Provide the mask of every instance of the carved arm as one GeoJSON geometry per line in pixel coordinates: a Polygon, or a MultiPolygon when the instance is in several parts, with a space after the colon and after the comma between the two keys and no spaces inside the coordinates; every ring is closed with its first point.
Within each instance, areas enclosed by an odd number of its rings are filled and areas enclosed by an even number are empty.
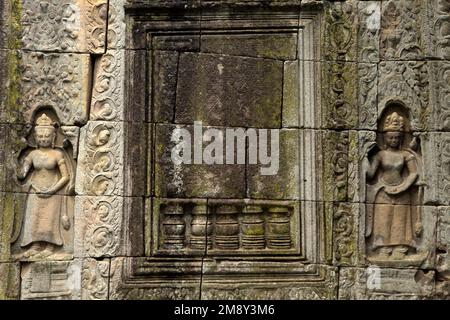
{"type": "Polygon", "coordinates": [[[363,160],[362,166],[366,173],[366,176],[370,179],[372,179],[374,176],[379,166],[380,162],[380,158],[378,154],[375,156],[371,164],[370,160],[368,158],[367,153],[363,160]]]}
{"type": "Polygon", "coordinates": [[[27,157],[24,160],[23,165],[20,169],[20,166],[18,172],[16,172],[17,178],[20,180],[24,180],[28,174],[32,166],[32,160],[27,157]]]}

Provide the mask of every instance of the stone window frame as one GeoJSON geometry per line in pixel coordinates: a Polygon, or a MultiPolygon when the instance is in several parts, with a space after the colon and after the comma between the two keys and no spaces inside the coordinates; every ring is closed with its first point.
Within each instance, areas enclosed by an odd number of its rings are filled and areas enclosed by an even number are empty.
{"type": "MultiPolygon", "coordinates": [[[[137,246],[143,246],[142,240],[136,234],[136,221],[146,221],[143,215],[135,211],[144,210],[141,205],[129,205],[124,208],[124,248],[130,248],[130,257],[125,258],[120,273],[119,287],[123,289],[154,288],[177,285],[182,278],[182,287],[198,286],[198,277],[201,276],[203,285],[233,288],[237,282],[242,283],[242,276],[246,277],[245,283],[260,285],[272,285],[276,282],[288,285],[294,283],[306,288],[316,287],[333,289],[331,273],[336,272],[335,268],[324,264],[331,264],[331,222],[321,201],[323,191],[318,172],[322,172],[320,162],[321,138],[308,131],[301,131],[300,144],[310,149],[299,147],[299,159],[304,162],[304,172],[300,172],[301,185],[300,193],[308,196],[309,201],[299,200],[300,205],[303,254],[285,262],[278,261],[274,262],[254,263],[251,267],[243,266],[241,273],[232,272],[235,265],[226,266],[231,257],[187,257],[182,261],[178,258],[155,258],[140,256],[140,249],[134,250],[137,246]],[[222,270],[203,273],[203,265],[205,258],[214,264],[221,259],[222,270]],[[278,271],[267,276],[267,263],[272,264],[278,271]],[[227,282],[220,279],[219,274],[227,274],[227,282]]],[[[169,18],[165,11],[173,9],[158,8],[152,13],[160,14],[158,19],[149,21],[149,8],[137,5],[128,5],[126,9],[127,34],[126,41],[126,59],[127,64],[125,76],[126,98],[126,145],[134,144],[137,131],[142,127],[134,125],[132,121],[141,121],[149,108],[149,100],[143,93],[142,81],[145,81],[144,89],[149,86],[148,67],[147,41],[153,32],[157,33],[175,31],[203,32],[206,25],[200,23],[202,8],[179,9],[180,17],[172,12],[169,18]],[[182,17],[187,11],[193,15],[182,17]],[[132,73],[131,69],[141,71],[132,73]]],[[[291,6],[297,10],[297,26],[288,26],[297,30],[299,38],[298,44],[299,78],[299,92],[304,94],[300,108],[298,129],[320,128],[320,78],[321,74],[320,61],[320,45],[322,8],[305,7],[291,6]]],[[[125,193],[133,195],[138,190],[145,190],[146,186],[136,183],[141,173],[133,171],[129,153],[125,151],[125,193]]],[[[280,23],[287,18],[288,7],[280,6],[278,13],[272,6],[266,13],[273,13],[272,20],[266,18],[258,21],[260,27],[271,27],[271,23],[280,23]]],[[[232,25],[232,21],[223,16],[221,28],[232,25]]],[[[152,196],[146,193],[146,198],[152,196]]]]}

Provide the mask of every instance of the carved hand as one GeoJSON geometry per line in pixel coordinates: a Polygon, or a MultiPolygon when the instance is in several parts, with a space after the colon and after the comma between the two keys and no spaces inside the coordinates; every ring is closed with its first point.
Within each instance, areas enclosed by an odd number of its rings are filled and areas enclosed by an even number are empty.
{"type": "Polygon", "coordinates": [[[69,230],[70,226],[70,221],[67,215],[63,215],[61,218],[62,225],[65,230],[69,230]]]}
{"type": "Polygon", "coordinates": [[[54,194],[50,193],[44,192],[39,192],[39,194],[38,194],[40,198],[49,198],[54,194]]]}
{"type": "Polygon", "coordinates": [[[403,190],[404,189],[399,186],[386,186],[385,189],[384,189],[387,194],[391,195],[395,195],[401,193],[403,190]]]}
{"type": "Polygon", "coordinates": [[[363,153],[367,158],[367,156],[370,151],[371,150],[376,146],[376,142],[372,142],[374,141],[371,142],[367,142],[364,147],[364,151],[363,153]]]}
{"type": "Polygon", "coordinates": [[[420,236],[423,230],[423,227],[421,223],[420,222],[416,222],[415,225],[415,234],[416,236],[420,236]]]}

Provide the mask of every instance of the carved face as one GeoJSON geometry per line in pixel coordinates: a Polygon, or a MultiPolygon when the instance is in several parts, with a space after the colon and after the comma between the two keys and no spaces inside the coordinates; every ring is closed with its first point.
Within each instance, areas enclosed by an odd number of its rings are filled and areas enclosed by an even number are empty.
{"type": "Polygon", "coordinates": [[[399,148],[401,142],[403,137],[403,133],[402,132],[398,132],[394,131],[393,132],[389,132],[385,133],[385,140],[388,147],[393,148],[399,148]]]}
{"type": "Polygon", "coordinates": [[[98,212],[99,216],[104,219],[105,218],[108,216],[109,212],[109,208],[105,205],[101,205],[100,207],[99,205],[98,212]]]}
{"type": "Polygon", "coordinates": [[[98,135],[98,145],[103,145],[107,143],[108,143],[111,134],[109,130],[105,129],[103,130],[101,130],[98,135]]]}
{"type": "Polygon", "coordinates": [[[46,148],[51,147],[55,137],[55,132],[54,128],[50,127],[36,127],[35,131],[35,135],[36,141],[39,147],[43,147],[46,148]]]}

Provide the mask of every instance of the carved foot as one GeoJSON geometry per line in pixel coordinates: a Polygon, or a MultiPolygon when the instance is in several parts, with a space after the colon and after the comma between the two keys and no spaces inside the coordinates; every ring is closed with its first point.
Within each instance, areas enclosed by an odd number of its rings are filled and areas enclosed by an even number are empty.
{"type": "Polygon", "coordinates": [[[50,249],[46,249],[42,251],[35,255],[33,258],[40,259],[44,259],[52,255],[53,253],[54,252],[50,249]]]}
{"type": "Polygon", "coordinates": [[[379,249],[379,258],[384,259],[388,259],[390,256],[392,252],[392,249],[388,247],[384,247],[379,249]]]}
{"type": "Polygon", "coordinates": [[[38,249],[40,248],[33,247],[31,248],[25,252],[21,254],[18,254],[14,257],[19,260],[27,260],[33,258],[41,252],[42,251],[38,249]]]}
{"type": "Polygon", "coordinates": [[[401,260],[405,258],[407,254],[408,248],[400,247],[394,249],[392,255],[393,259],[397,260],[401,260]]]}

